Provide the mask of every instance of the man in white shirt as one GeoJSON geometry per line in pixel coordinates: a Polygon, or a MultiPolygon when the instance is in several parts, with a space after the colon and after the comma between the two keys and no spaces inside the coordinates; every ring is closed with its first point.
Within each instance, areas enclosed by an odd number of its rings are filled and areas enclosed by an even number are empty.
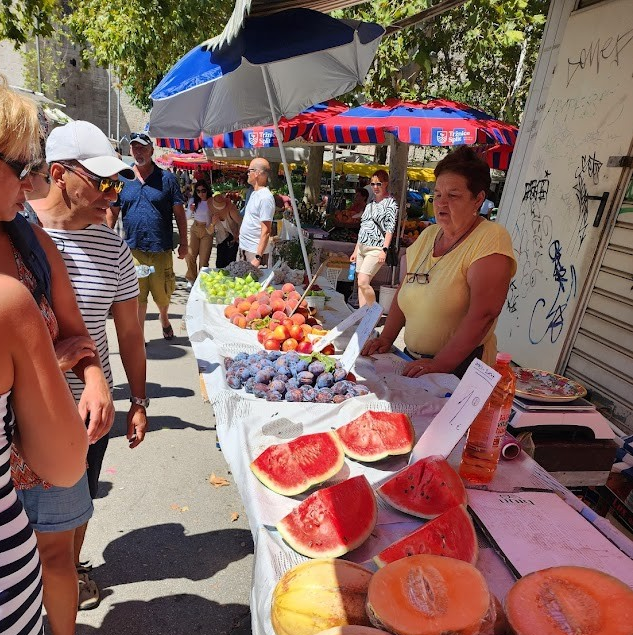
{"type": "Polygon", "coordinates": [[[269,162],[262,158],[255,158],[251,162],[247,171],[248,184],[253,187],[253,191],[248,200],[239,236],[239,247],[241,259],[249,262],[255,266],[261,265],[268,246],[275,207],[274,197],[267,186],[270,169],[269,162]]]}

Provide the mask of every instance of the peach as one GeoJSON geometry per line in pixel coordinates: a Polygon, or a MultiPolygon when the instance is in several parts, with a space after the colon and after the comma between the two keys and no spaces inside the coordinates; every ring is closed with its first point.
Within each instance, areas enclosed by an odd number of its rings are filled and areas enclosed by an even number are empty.
{"type": "Polygon", "coordinates": [[[278,326],[280,325],[280,322],[279,322],[275,320],[271,320],[268,325],[268,329],[269,328],[271,332],[278,326]]]}
{"type": "Polygon", "coordinates": [[[294,325],[294,323],[291,318],[286,318],[280,323],[288,329],[292,326],[294,325]]]}
{"type": "Polygon", "coordinates": [[[293,291],[289,293],[287,297],[287,300],[298,300],[301,298],[301,294],[300,293],[296,291],[293,291]]]}
{"type": "Polygon", "coordinates": [[[306,340],[302,340],[304,341],[299,342],[297,348],[296,347],[297,352],[304,354],[308,354],[312,353],[313,347],[313,345],[308,341],[306,340]]]}
{"type": "Polygon", "coordinates": [[[283,311],[279,311],[277,310],[272,313],[272,317],[271,319],[281,323],[287,318],[287,316],[283,311]]]}
{"type": "Polygon", "coordinates": [[[283,299],[283,293],[281,290],[275,289],[277,290],[272,291],[270,295],[271,300],[276,298],[281,299],[283,299]]]}
{"type": "Polygon", "coordinates": [[[266,339],[267,339],[271,332],[272,331],[268,328],[264,327],[258,331],[257,336],[258,341],[263,344],[266,339]]]}
{"type": "Polygon", "coordinates": [[[267,350],[280,350],[281,346],[281,341],[276,339],[272,337],[268,337],[264,342],[264,348],[267,350]]]}
{"type": "Polygon", "coordinates": [[[304,340],[304,334],[302,329],[300,325],[294,323],[288,328],[290,336],[298,341],[304,340]]]}
{"type": "Polygon", "coordinates": [[[293,322],[297,325],[300,325],[305,324],[306,320],[304,316],[302,314],[296,313],[294,314],[293,314],[291,318],[293,322]]]}
{"type": "Polygon", "coordinates": [[[284,340],[288,339],[289,335],[288,329],[282,325],[276,327],[270,336],[280,341],[284,341],[284,340]]]}
{"type": "Polygon", "coordinates": [[[246,317],[248,321],[259,319],[259,314],[257,310],[250,309],[246,314],[246,317]]]}
{"type": "Polygon", "coordinates": [[[310,325],[306,324],[302,324],[301,326],[302,332],[303,330],[304,337],[310,334],[312,334],[313,330],[313,329],[310,325]]]}
{"type": "Polygon", "coordinates": [[[232,305],[228,305],[224,310],[224,315],[227,319],[231,319],[235,314],[239,313],[239,312],[236,307],[232,305]]]}
{"type": "Polygon", "coordinates": [[[328,344],[328,345],[324,347],[320,352],[326,355],[333,355],[335,352],[335,348],[333,344],[328,344]]]}
{"type": "Polygon", "coordinates": [[[267,316],[271,313],[272,310],[270,306],[266,304],[260,304],[258,308],[258,313],[261,318],[263,318],[267,316]]]}
{"type": "Polygon", "coordinates": [[[262,291],[255,295],[257,301],[268,304],[270,301],[270,297],[268,293],[264,291],[262,291]]]}
{"type": "Polygon", "coordinates": [[[284,300],[279,298],[272,298],[271,301],[270,305],[273,311],[276,312],[278,311],[283,312],[286,308],[286,304],[284,300]]]}
{"type": "Polygon", "coordinates": [[[248,296],[246,299],[246,301],[250,302],[252,304],[256,299],[256,295],[253,294],[253,295],[248,296]]]}
{"type": "Polygon", "coordinates": [[[282,286],[281,291],[285,294],[287,294],[292,292],[296,290],[294,284],[290,283],[286,283],[282,286]]]}
{"type": "Polygon", "coordinates": [[[240,303],[245,301],[245,298],[241,297],[237,297],[239,298],[235,298],[233,302],[233,306],[237,307],[240,303]]]}
{"type": "Polygon", "coordinates": [[[250,302],[244,300],[237,305],[237,310],[241,313],[245,314],[250,310],[251,306],[250,302]]]}
{"type": "Polygon", "coordinates": [[[235,314],[231,319],[231,323],[243,329],[246,328],[247,322],[247,318],[243,315],[239,314],[235,314]]]}
{"type": "Polygon", "coordinates": [[[299,344],[297,340],[293,338],[290,338],[285,340],[282,344],[281,349],[283,351],[287,351],[296,350],[299,344]]]}
{"type": "Polygon", "coordinates": [[[287,300],[285,304],[285,310],[287,314],[289,314],[296,310],[297,306],[297,301],[295,300],[287,300]]]}

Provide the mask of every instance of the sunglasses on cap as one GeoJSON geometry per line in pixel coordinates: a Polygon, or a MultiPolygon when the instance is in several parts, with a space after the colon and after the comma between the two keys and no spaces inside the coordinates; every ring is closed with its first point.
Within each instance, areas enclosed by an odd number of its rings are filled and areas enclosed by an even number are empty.
{"type": "Polygon", "coordinates": [[[15,174],[18,180],[22,181],[27,178],[33,169],[37,164],[29,162],[22,162],[9,159],[0,153],[0,158],[15,174]]]}
{"type": "Polygon", "coordinates": [[[123,181],[112,179],[108,177],[102,177],[78,170],[72,166],[64,163],[60,163],[64,168],[72,172],[90,179],[97,183],[99,191],[105,193],[114,190],[115,193],[119,194],[122,190],[125,184],[123,181]]]}
{"type": "Polygon", "coordinates": [[[149,136],[147,134],[143,133],[132,133],[130,136],[130,142],[139,141],[151,145],[151,140],[149,136]]]}

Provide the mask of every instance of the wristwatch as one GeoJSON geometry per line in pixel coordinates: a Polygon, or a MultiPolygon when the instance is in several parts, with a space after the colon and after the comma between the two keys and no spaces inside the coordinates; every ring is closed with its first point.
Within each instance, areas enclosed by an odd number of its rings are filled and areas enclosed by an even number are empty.
{"type": "Polygon", "coordinates": [[[258,254],[256,254],[255,257],[258,261],[261,261],[262,259],[262,255],[258,254]]]}
{"type": "Polygon", "coordinates": [[[383,245],[382,250],[385,253],[387,253],[389,248],[388,247],[384,247],[383,245]]]}
{"type": "Polygon", "coordinates": [[[130,397],[130,402],[133,404],[141,406],[147,409],[150,403],[150,399],[148,398],[141,398],[133,396],[130,397]]]}

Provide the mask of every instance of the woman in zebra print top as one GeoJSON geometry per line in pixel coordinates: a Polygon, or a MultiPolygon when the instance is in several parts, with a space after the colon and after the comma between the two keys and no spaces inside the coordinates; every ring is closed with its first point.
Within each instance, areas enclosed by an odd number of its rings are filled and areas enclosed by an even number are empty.
{"type": "Polygon", "coordinates": [[[357,263],[356,269],[358,286],[359,306],[375,303],[375,293],[370,282],[385,262],[388,249],[394,237],[398,215],[398,207],[396,202],[388,193],[388,185],[389,177],[387,172],[381,169],[375,172],[372,176],[369,184],[372,188],[375,198],[366,207],[361,218],[361,225],[356,246],[349,260],[357,263]]]}

